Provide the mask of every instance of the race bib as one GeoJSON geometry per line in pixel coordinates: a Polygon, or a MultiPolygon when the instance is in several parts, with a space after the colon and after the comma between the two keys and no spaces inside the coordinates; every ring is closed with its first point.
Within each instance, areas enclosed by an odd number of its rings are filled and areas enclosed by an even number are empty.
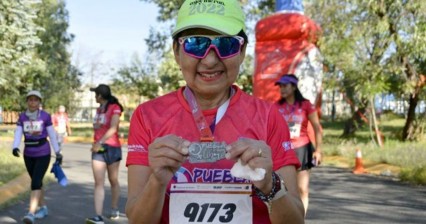
{"type": "Polygon", "coordinates": [[[24,120],[23,125],[24,132],[31,133],[41,133],[43,130],[43,121],[25,121],[24,120]]]}
{"type": "Polygon", "coordinates": [[[292,139],[300,137],[301,124],[300,123],[290,122],[288,123],[290,134],[290,138],[292,139]]]}
{"type": "Polygon", "coordinates": [[[96,114],[94,118],[93,123],[96,126],[100,126],[106,123],[106,118],[105,114],[96,114]]]}
{"type": "Polygon", "coordinates": [[[209,183],[181,183],[177,184],[172,184],[170,191],[170,211],[169,215],[171,224],[192,223],[211,223],[215,224],[226,223],[237,223],[252,224],[253,211],[251,198],[252,188],[252,184],[231,184],[209,183]]]}

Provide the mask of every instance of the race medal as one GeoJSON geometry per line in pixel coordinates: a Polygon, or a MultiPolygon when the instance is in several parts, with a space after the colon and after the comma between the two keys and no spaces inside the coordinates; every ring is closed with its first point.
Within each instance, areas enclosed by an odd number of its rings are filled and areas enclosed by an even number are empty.
{"type": "Polygon", "coordinates": [[[211,163],[225,158],[226,152],[226,144],[223,142],[193,142],[189,147],[189,162],[192,163],[211,163]]]}
{"type": "Polygon", "coordinates": [[[289,122],[288,124],[290,133],[290,138],[292,139],[300,137],[301,124],[293,122],[289,122]]]}
{"type": "Polygon", "coordinates": [[[211,223],[215,224],[226,223],[237,223],[252,224],[252,220],[253,212],[251,195],[252,191],[252,184],[233,184],[211,183],[179,183],[171,185],[170,194],[169,215],[171,224],[192,223],[211,223]]]}

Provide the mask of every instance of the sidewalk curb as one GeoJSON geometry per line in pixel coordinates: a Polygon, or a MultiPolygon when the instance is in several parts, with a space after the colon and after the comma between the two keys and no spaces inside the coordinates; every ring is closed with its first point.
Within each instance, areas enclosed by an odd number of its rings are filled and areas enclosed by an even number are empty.
{"type": "Polygon", "coordinates": [[[0,188],[0,206],[9,201],[12,199],[16,198],[18,195],[23,193],[29,190],[29,188],[31,181],[27,171],[16,178],[1,187],[0,188]]]}
{"type": "MultiPolygon", "coordinates": [[[[19,195],[31,190],[30,189],[29,187],[31,184],[31,180],[26,170],[24,173],[17,177],[0,187],[0,207],[4,205],[8,202],[18,197],[19,195]]],[[[89,144],[92,142],[92,138],[86,137],[72,137],[68,139],[67,143],[85,143],[89,144]]],[[[120,140],[122,144],[123,145],[127,144],[127,139],[123,139],[125,140],[124,142],[122,138],[120,140]]],[[[45,179],[49,174],[49,172],[51,168],[51,164],[50,164],[47,173],[46,171],[45,179]]],[[[13,138],[1,138],[2,141],[5,140],[13,141],[13,138]]]]}

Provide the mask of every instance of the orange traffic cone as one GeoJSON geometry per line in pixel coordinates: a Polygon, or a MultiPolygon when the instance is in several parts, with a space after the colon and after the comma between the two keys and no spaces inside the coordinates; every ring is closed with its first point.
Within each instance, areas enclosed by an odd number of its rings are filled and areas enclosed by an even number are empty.
{"type": "Polygon", "coordinates": [[[353,170],[353,173],[356,174],[360,174],[365,173],[365,172],[362,161],[362,154],[360,149],[358,147],[356,150],[355,167],[353,170]]]}

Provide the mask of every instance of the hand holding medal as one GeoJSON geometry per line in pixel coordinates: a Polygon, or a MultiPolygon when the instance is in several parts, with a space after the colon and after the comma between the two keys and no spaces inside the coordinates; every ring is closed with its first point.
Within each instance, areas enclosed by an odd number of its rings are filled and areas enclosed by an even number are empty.
{"type": "Polygon", "coordinates": [[[181,166],[186,160],[188,155],[188,149],[190,142],[181,138],[181,137],[174,135],[168,135],[158,138],[148,147],[149,151],[149,163],[153,173],[157,181],[166,186],[174,174],[181,166]]]}

